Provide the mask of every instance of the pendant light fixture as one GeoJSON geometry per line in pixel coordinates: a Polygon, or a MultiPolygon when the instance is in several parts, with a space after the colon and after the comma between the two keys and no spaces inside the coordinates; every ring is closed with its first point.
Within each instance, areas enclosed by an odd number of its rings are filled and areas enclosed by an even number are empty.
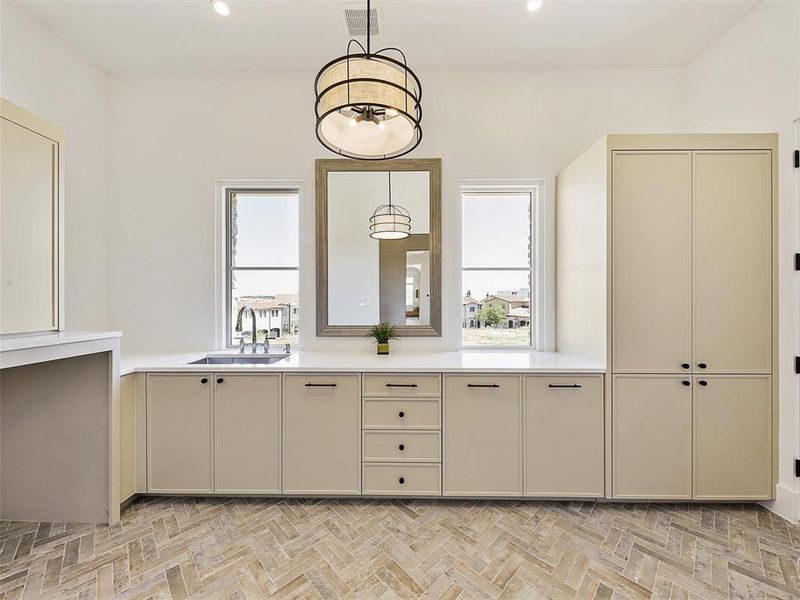
{"type": "Polygon", "coordinates": [[[371,1],[367,0],[366,25],[366,48],[354,38],[349,41],[346,54],[327,63],[319,72],[315,80],[316,101],[315,106],[317,139],[328,149],[344,157],[367,160],[381,160],[399,157],[413,150],[422,140],[421,83],[416,75],[408,68],[405,55],[400,49],[391,47],[371,52],[371,1]]]}
{"type": "Polygon", "coordinates": [[[377,208],[370,219],[370,237],[377,239],[395,240],[410,237],[411,225],[411,219],[408,210],[392,203],[391,170],[388,173],[388,204],[382,205],[377,208]]]}

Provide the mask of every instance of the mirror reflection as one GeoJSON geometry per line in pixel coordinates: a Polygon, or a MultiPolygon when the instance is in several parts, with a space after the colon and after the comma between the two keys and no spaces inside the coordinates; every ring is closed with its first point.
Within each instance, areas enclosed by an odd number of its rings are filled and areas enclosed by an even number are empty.
{"type": "Polygon", "coordinates": [[[400,326],[431,326],[430,172],[425,171],[343,171],[327,173],[328,289],[328,324],[336,326],[367,326],[384,321],[400,326]]]}

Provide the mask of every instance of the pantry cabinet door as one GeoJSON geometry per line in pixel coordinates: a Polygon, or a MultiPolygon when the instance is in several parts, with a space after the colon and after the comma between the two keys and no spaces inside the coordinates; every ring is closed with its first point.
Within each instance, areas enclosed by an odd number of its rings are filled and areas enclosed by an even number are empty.
{"type": "Polygon", "coordinates": [[[749,500],[770,498],[772,477],[771,456],[772,445],[771,378],[767,376],[700,376],[695,378],[694,396],[694,498],[700,500],[749,500]]]}
{"type": "Polygon", "coordinates": [[[690,378],[677,376],[615,376],[613,383],[612,431],[613,447],[612,482],[614,499],[689,499],[692,495],[692,385],[690,378]]]}
{"type": "Polygon", "coordinates": [[[696,369],[712,373],[770,373],[772,330],[772,256],[771,151],[697,151],[693,157],[694,331],[694,357],[696,369]]]}
{"type": "Polygon", "coordinates": [[[514,375],[449,376],[445,377],[444,396],[444,496],[522,496],[522,416],[521,377],[514,375]]]}
{"type": "Polygon", "coordinates": [[[148,492],[153,493],[209,493],[213,492],[212,419],[213,387],[211,383],[211,374],[150,374],[147,381],[147,402],[148,492]]]}
{"type": "Polygon", "coordinates": [[[613,372],[654,373],[682,372],[689,369],[691,361],[691,153],[655,151],[651,152],[614,152],[613,157],[612,287],[613,333],[613,372]]]}
{"type": "Polygon", "coordinates": [[[280,393],[280,375],[215,374],[214,378],[215,454],[215,492],[220,493],[245,494],[249,493],[276,494],[281,492],[280,471],[281,428],[280,393]]]}

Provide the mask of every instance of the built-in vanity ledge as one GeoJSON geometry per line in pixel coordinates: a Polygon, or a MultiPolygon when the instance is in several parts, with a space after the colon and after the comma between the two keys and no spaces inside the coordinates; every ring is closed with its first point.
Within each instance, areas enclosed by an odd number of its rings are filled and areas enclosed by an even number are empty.
{"type": "Polygon", "coordinates": [[[163,354],[123,356],[121,363],[121,375],[137,372],[206,372],[210,369],[215,371],[254,373],[267,372],[341,372],[362,373],[366,372],[497,373],[604,373],[606,367],[602,364],[559,353],[497,349],[499,350],[470,350],[443,352],[408,353],[400,352],[386,356],[363,352],[338,352],[300,351],[285,355],[279,352],[270,354],[281,359],[269,364],[192,364],[205,358],[264,356],[263,353],[209,352],[205,351],[163,354]]]}

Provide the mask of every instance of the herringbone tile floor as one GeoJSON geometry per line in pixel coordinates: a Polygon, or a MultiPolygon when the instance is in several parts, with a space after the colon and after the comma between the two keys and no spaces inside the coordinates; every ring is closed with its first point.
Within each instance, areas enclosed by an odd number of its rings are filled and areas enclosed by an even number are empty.
{"type": "Polygon", "coordinates": [[[124,511],[121,524],[111,527],[81,524],[0,522],[0,600],[36,598],[118,599],[253,598],[439,598],[674,599],[691,598],[761,600],[800,598],[800,529],[754,505],[692,505],[600,504],[589,502],[526,502],[149,498],[137,500],[124,511]]]}

